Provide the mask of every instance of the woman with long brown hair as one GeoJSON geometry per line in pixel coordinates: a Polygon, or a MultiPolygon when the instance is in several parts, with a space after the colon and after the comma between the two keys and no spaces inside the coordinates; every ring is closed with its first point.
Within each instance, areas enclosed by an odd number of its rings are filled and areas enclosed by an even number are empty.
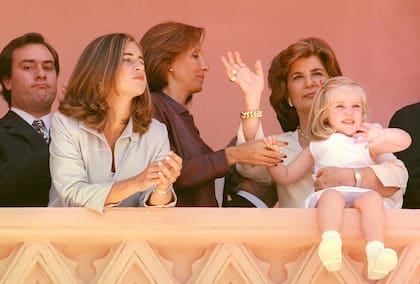
{"type": "Polygon", "coordinates": [[[53,117],[51,131],[52,140],[50,149],[52,183],[49,206],[81,206],[102,212],[105,206],[175,206],[176,198],[171,185],[179,175],[182,163],[181,159],[174,153],[170,149],[165,125],[152,118],[152,107],[145,74],[142,52],[138,44],[131,35],[120,33],[99,36],[87,46],[80,57],[67,85],[64,98],[60,103],[59,110],[53,117]]]}

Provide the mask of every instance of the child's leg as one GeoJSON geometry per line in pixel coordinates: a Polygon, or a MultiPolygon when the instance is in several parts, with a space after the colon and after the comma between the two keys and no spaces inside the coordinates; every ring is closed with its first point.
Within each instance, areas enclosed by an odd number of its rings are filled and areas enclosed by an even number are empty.
{"type": "Polygon", "coordinates": [[[323,264],[328,271],[338,271],[341,267],[342,255],[341,251],[342,243],[339,232],[341,228],[342,217],[345,205],[344,199],[340,193],[334,190],[326,190],[321,196],[317,206],[317,210],[318,222],[322,233],[322,239],[318,251],[320,259],[323,264]]]}
{"type": "Polygon", "coordinates": [[[318,202],[317,207],[317,212],[318,222],[321,232],[331,230],[339,232],[341,228],[342,219],[345,205],[345,202],[341,194],[335,190],[330,189],[323,192],[318,202]]]}
{"type": "Polygon", "coordinates": [[[367,255],[368,265],[368,278],[374,280],[382,279],[391,271],[394,269],[398,262],[398,258],[396,252],[393,250],[388,248],[384,248],[383,239],[384,241],[384,210],[382,197],[376,191],[370,191],[363,194],[355,200],[354,205],[360,212],[362,230],[366,239],[367,243],[365,250],[367,255]]]}
{"type": "Polygon", "coordinates": [[[384,238],[384,209],[382,197],[375,191],[369,191],[362,194],[354,200],[354,208],[358,209],[360,213],[362,231],[367,242],[376,240],[383,242],[384,238]]]}

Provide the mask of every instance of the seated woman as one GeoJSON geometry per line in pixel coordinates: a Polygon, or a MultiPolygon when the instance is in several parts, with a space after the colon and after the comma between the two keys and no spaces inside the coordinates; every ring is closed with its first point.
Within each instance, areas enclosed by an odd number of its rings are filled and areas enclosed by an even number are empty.
{"type": "MultiPolygon", "coordinates": [[[[367,96],[365,90],[357,83],[348,77],[338,76],[329,79],[317,92],[309,115],[309,126],[307,130],[311,141],[288,166],[278,165],[267,169],[275,182],[279,184],[289,184],[299,179],[308,171],[313,170],[315,176],[318,169],[327,166],[358,168],[374,164],[377,155],[389,152],[398,152],[408,148],[412,140],[408,133],[398,128],[383,128],[374,123],[367,123],[367,96]]],[[[393,201],[386,200],[377,192],[368,188],[361,188],[357,181],[355,186],[338,186],[312,192],[302,205],[307,208],[317,208],[317,215],[318,225],[322,234],[322,240],[318,249],[320,259],[327,271],[339,271],[342,264],[342,243],[340,232],[343,221],[344,208],[349,207],[359,210],[361,227],[366,243],[365,249],[368,265],[368,278],[374,280],[382,279],[394,269],[398,262],[397,252],[392,249],[384,247],[385,233],[385,208],[393,208],[393,201]]],[[[269,148],[276,149],[277,136],[263,138],[269,148]]]]}
{"type": "Polygon", "coordinates": [[[50,160],[52,181],[49,206],[75,206],[86,207],[102,213],[105,206],[175,206],[176,200],[172,185],[180,173],[183,160],[170,150],[169,142],[165,125],[152,118],[152,108],[144,68],[143,58],[139,45],[132,36],[120,33],[103,35],[94,40],[86,47],[78,61],[67,85],[64,99],[60,102],[59,110],[52,119],[51,132],[50,160]]]}
{"type": "Polygon", "coordinates": [[[237,163],[246,163],[270,166],[280,162],[283,157],[281,153],[275,153],[265,148],[265,144],[260,141],[254,141],[236,146],[231,146],[214,152],[202,139],[189,109],[193,95],[201,91],[204,80],[208,67],[203,56],[201,45],[204,37],[204,32],[202,28],[174,22],[166,22],[152,27],[145,33],[140,42],[143,49],[147,76],[154,106],[154,117],[167,125],[172,149],[183,158],[183,165],[181,174],[174,185],[178,198],[177,206],[199,206],[214,207],[218,206],[215,194],[215,179],[223,177],[229,172],[231,166],[237,163]]]}
{"type": "MultiPolygon", "coordinates": [[[[323,40],[311,37],[300,40],[294,43],[274,57],[269,70],[268,81],[271,91],[270,102],[284,131],[278,138],[288,143],[287,147],[282,147],[281,151],[288,157],[284,159],[284,164],[288,165],[309,143],[309,138],[303,129],[307,129],[309,112],[312,105],[314,96],[319,87],[329,78],[342,75],[336,56],[330,46],[323,40]]],[[[403,163],[390,153],[378,155],[375,164],[357,169],[347,168],[326,167],[319,170],[314,185],[316,190],[342,185],[353,186],[357,183],[364,187],[376,190],[383,196],[393,200],[396,208],[401,208],[408,177],[407,171],[403,163]]],[[[245,111],[259,110],[261,97],[264,86],[264,79],[260,62],[253,73],[241,60],[239,53],[228,53],[227,58],[223,58],[228,77],[235,75],[235,81],[241,88],[244,94],[245,104],[245,111]]],[[[310,170],[303,177],[290,185],[277,185],[278,202],[280,207],[298,207],[311,191],[313,184],[310,170]]],[[[255,117],[243,119],[238,134],[238,144],[264,137],[260,119],[255,117]]],[[[271,184],[272,180],[264,167],[253,167],[246,165],[239,165],[238,170],[242,175],[262,183],[271,184]]],[[[233,191],[228,195],[235,195],[233,191]]]]}

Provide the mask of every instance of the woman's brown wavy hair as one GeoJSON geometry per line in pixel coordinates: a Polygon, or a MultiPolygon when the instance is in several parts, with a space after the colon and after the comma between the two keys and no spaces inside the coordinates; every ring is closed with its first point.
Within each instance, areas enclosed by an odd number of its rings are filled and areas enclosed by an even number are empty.
{"type": "Polygon", "coordinates": [[[203,41],[205,32],[203,28],[182,23],[169,21],[169,22],[160,23],[152,27],[145,33],[140,41],[143,51],[146,72],[151,92],[158,92],[168,85],[167,76],[171,65],[180,54],[187,51],[194,46],[203,41]]]}
{"type": "Polygon", "coordinates": [[[299,40],[288,47],[273,58],[269,71],[268,78],[268,83],[271,90],[270,102],[277,115],[277,118],[284,132],[285,131],[295,131],[300,122],[295,108],[289,106],[287,99],[289,96],[287,84],[291,65],[298,59],[303,58],[307,58],[311,56],[317,56],[323,65],[329,76],[330,77],[341,76],[342,74],[339,64],[333,51],[329,45],[322,39],[314,37],[310,37],[299,40]]]}
{"type": "MultiPolygon", "coordinates": [[[[92,41],[85,49],[81,55],[71,75],[65,91],[64,99],[60,102],[59,111],[68,116],[84,122],[90,127],[100,132],[103,132],[108,122],[108,112],[109,106],[106,101],[108,94],[116,89],[116,74],[122,63],[123,55],[127,42],[133,42],[138,45],[134,37],[128,34],[122,33],[113,33],[101,36],[92,41]]],[[[152,120],[152,111],[150,94],[147,85],[144,94],[134,98],[131,111],[131,116],[133,120],[133,131],[142,134],[146,132],[152,120]]]]}

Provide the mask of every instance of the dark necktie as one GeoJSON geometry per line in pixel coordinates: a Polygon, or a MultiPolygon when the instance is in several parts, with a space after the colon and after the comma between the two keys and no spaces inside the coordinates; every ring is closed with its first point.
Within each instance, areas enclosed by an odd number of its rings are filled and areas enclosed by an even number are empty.
{"type": "Polygon", "coordinates": [[[36,120],[34,120],[32,124],[33,128],[41,135],[46,142],[47,144],[49,141],[48,131],[47,129],[43,121],[44,120],[38,119],[36,120]]]}

